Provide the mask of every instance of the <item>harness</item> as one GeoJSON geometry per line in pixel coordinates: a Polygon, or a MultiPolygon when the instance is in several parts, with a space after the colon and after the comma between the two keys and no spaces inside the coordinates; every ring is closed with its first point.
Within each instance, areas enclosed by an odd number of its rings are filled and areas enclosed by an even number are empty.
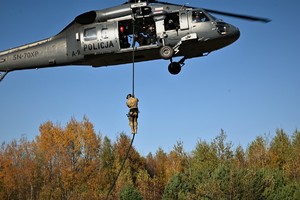
{"type": "Polygon", "coordinates": [[[132,108],[128,111],[130,112],[126,115],[129,117],[136,117],[137,119],[139,111],[138,108],[132,108]]]}

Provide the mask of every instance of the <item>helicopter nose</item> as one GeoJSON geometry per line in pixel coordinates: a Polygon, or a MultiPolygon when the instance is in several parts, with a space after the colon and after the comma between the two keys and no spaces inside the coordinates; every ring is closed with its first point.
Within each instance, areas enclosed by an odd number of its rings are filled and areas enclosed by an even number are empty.
{"type": "Polygon", "coordinates": [[[236,41],[238,38],[239,40],[240,34],[240,32],[238,28],[232,25],[231,26],[229,35],[231,35],[233,40],[236,41]]]}
{"type": "Polygon", "coordinates": [[[240,32],[238,28],[230,24],[223,22],[217,22],[216,26],[219,33],[221,35],[225,38],[226,38],[229,43],[232,43],[236,41],[240,36],[240,32]]]}
{"type": "Polygon", "coordinates": [[[232,25],[228,24],[227,25],[228,29],[225,30],[227,30],[225,34],[224,35],[229,44],[231,44],[238,40],[240,36],[240,32],[238,28],[232,25]]]}

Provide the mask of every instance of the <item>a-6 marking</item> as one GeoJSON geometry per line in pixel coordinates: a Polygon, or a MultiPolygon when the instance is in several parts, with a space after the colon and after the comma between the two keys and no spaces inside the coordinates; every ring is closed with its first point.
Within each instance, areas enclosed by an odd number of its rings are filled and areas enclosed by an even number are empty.
{"type": "Polygon", "coordinates": [[[39,53],[38,51],[32,51],[34,52],[29,52],[17,54],[13,55],[13,60],[16,60],[27,59],[36,57],[39,53]]]}

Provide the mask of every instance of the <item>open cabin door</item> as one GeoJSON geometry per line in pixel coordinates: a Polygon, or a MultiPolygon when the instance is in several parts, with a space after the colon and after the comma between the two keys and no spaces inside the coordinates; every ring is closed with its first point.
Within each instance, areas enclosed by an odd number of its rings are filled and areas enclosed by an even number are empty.
{"type": "Polygon", "coordinates": [[[158,44],[157,43],[157,27],[155,22],[153,16],[137,16],[134,20],[134,21],[131,19],[127,19],[118,21],[118,31],[120,44],[120,48],[123,49],[135,47],[149,46],[158,44]]]}

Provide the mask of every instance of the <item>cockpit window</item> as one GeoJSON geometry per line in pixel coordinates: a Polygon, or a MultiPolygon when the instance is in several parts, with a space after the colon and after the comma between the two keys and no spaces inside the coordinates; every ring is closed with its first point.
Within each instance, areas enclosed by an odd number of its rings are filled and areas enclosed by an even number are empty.
{"type": "Polygon", "coordinates": [[[201,11],[193,11],[192,14],[192,21],[195,23],[201,22],[205,22],[209,21],[209,18],[201,11]]]}
{"type": "Polygon", "coordinates": [[[97,39],[97,32],[95,27],[91,28],[88,28],[84,30],[84,37],[85,41],[88,41],[97,39]]]}

